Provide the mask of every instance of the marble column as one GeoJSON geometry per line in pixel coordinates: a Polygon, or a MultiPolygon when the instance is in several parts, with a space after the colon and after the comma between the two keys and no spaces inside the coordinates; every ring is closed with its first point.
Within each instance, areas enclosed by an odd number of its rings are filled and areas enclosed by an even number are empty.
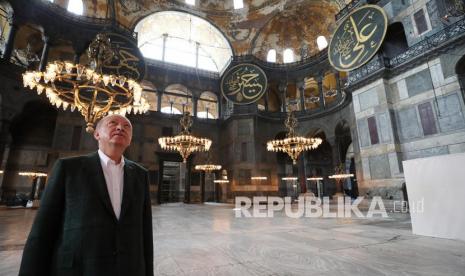
{"type": "Polygon", "coordinates": [[[325,109],[325,104],[323,90],[323,76],[319,76],[317,80],[318,85],[319,101],[320,109],[323,110],[325,109]]]}
{"type": "Polygon", "coordinates": [[[194,97],[192,98],[193,106],[193,117],[197,117],[198,103],[198,98],[194,97]]]}
{"type": "Polygon", "coordinates": [[[205,202],[205,192],[206,178],[207,172],[205,171],[204,170],[201,174],[202,177],[203,175],[203,178],[200,184],[201,186],[200,185],[201,190],[200,188],[200,193],[201,203],[205,202]]]}
{"type": "Polygon", "coordinates": [[[217,98],[217,104],[218,118],[222,118],[222,107],[221,100],[222,96],[219,96],[220,99],[217,98]]]}
{"type": "Polygon", "coordinates": [[[296,82],[299,93],[300,99],[300,109],[301,111],[305,111],[306,110],[305,103],[305,96],[304,92],[305,88],[305,81],[303,80],[296,82]]]}
{"type": "Polygon", "coordinates": [[[278,87],[279,90],[281,95],[281,112],[286,112],[286,102],[287,86],[287,82],[281,82],[278,87]]]}
{"type": "MultiPolygon", "coordinates": [[[[332,138],[327,138],[327,140],[331,146],[332,152],[332,159],[333,167],[331,173],[332,175],[333,173],[334,175],[336,166],[340,165],[341,163],[339,149],[338,143],[336,137],[330,137],[332,138]]],[[[343,191],[342,186],[343,182],[344,181],[335,179],[336,194],[333,196],[343,196],[343,191]]]]}
{"type": "Polygon", "coordinates": [[[335,73],[336,85],[337,94],[336,99],[337,103],[338,101],[339,103],[342,98],[342,93],[340,79],[340,74],[337,70],[335,73]]]}
{"type": "Polygon", "coordinates": [[[157,93],[157,111],[160,112],[161,112],[162,97],[163,93],[161,90],[158,90],[157,93]]]}
{"type": "Polygon", "coordinates": [[[300,186],[301,193],[305,193],[307,192],[306,181],[305,161],[305,152],[304,152],[300,154],[298,162],[298,171],[300,186]]]}

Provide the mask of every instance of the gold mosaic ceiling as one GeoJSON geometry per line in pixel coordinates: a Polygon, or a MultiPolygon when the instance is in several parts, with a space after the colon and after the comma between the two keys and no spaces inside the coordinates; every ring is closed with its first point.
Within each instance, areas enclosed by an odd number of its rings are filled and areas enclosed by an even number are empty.
{"type": "MultiPolygon", "coordinates": [[[[265,59],[267,50],[273,48],[277,50],[279,56],[284,48],[293,48],[297,61],[303,53],[311,55],[317,52],[316,39],[320,34],[329,38],[335,27],[334,15],[340,10],[335,1],[327,0],[244,0],[244,9],[234,10],[233,5],[233,0],[197,0],[196,6],[187,5],[184,0],[114,0],[116,4],[117,21],[132,30],[142,18],[158,11],[171,10],[185,11],[206,19],[219,28],[231,43],[235,54],[253,54],[260,58],[265,59]]],[[[84,0],[85,16],[104,18],[107,12],[107,0],[84,0]]],[[[65,6],[68,0],[55,0],[56,4],[65,6]]]]}

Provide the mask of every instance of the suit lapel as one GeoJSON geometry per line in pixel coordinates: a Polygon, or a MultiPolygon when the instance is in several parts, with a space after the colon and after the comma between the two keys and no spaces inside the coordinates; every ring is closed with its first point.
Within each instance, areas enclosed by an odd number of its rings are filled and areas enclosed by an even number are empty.
{"type": "Polygon", "coordinates": [[[135,177],[134,173],[134,169],[130,161],[126,159],[125,158],[124,173],[124,178],[122,202],[120,217],[120,221],[122,220],[130,205],[132,196],[133,196],[134,182],[135,177]]]}
{"type": "Polygon", "coordinates": [[[98,153],[95,153],[90,155],[90,156],[87,168],[89,172],[89,178],[92,179],[96,186],[99,197],[101,199],[104,206],[112,217],[117,223],[117,219],[112,206],[107,187],[100,160],[98,153]]]}

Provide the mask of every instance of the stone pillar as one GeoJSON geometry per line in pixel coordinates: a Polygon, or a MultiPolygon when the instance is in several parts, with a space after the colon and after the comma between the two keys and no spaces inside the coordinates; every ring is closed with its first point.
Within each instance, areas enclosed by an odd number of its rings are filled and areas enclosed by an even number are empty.
{"type": "Polygon", "coordinates": [[[7,142],[7,144],[4,144],[2,150],[2,155],[0,156],[1,160],[1,162],[0,167],[2,171],[3,169],[3,173],[1,177],[0,188],[3,190],[5,187],[4,183],[9,183],[4,181],[4,180],[9,178],[5,176],[8,174],[8,171],[6,170],[10,152],[11,148],[11,138],[10,141],[7,142]]]}
{"type": "Polygon", "coordinates": [[[320,109],[323,110],[325,109],[325,104],[324,100],[323,87],[322,83],[323,81],[323,76],[320,75],[317,80],[318,85],[319,99],[320,109]]]}
{"type": "Polygon", "coordinates": [[[298,172],[300,183],[300,187],[301,193],[305,193],[307,192],[306,181],[305,161],[305,152],[302,152],[299,157],[298,166],[298,172]]]}
{"type": "Polygon", "coordinates": [[[218,97],[217,95],[217,105],[218,119],[222,117],[222,106],[221,101],[222,97],[220,93],[218,97]]]}
{"type": "Polygon", "coordinates": [[[286,112],[286,102],[287,86],[287,82],[281,82],[278,87],[279,90],[281,95],[281,112],[286,112]]]}
{"type": "Polygon", "coordinates": [[[157,93],[157,111],[160,112],[161,112],[162,96],[163,95],[162,91],[158,90],[157,93]]]}
{"type": "Polygon", "coordinates": [[[336,84],[336,88],[337,94],[336,99],[337,103],[338,101],[339,103],[342,98],[342,93],[340,79],[340,74],[337,70],[335,73],[336,84]]]}
{"type": "Polygon", "coordinates": [[[304,92],[305,88],[305,81],[303,80],[297,82],[297,87],[299,91],[300,99],[300,109],[301,111],[305,111],[306,110],[305,103],[305,96],[304,92]]]}
{"type": "Polygon", "coordinates": [[[198,98],[194,97],[192,98],[193,106],[193,117],[197,117],[198,102],[198,98]]]}
{"type": "Polygon", "coordinates": [[[202,171],[204,172],[200,174],[203,175],[203,178],[200,184],[200,186],[201,184],[200,189],[201,187],[200,192],[201,203],[204,203],[205,201],[205,190],[206,180],[206,176],[207,172],[206,171],[202,171]]]}
{"type": "Polygon", "coordinates": [[[49,37],[45,36],[43,38],[44,45],[42,51],[40,62],[38,70],[41,71],[45,71],[46,65],[48,60],[49,46],[50,48],[49,39],[50,41],[49,37]]]}
{"type": "Polygon", "coordinates": [[[184,203],[190,203],[191,201],[191,196],[190,198],[191,190],[191,176],[192,158],[193,160],[192,155],[188,158],[186,165],[186,167],[185,174],[186,172],[185,179],[185,188],[184,203]]]}
{"type": "Polygon", "coordinates": [[[12,52],[14,48],[14,44],[16,36],[18,29],[19,28],[17,24],[13,23],[11,23],[11,27],[9,35],[7,39],[5,49],[3,55],[3,60],[9,61],[11,57],[12,52]]]}
{"type": "MultiPolygon", "coordinates": [[[[328,143],[331,145],[332,153],[332,161],[333,167],[331,171],[330,170],[330,174],[334,174],[336,166],[337,166],[341,163],[338,144],[337,143],[336,137],[330,137],[332,138],[327,138],[328,143]]],[[[343,196],[343,190],[342,188],[343,180],[335,180],[337,179],[331,181],[334,181],[336,189],[335,197],[342,196],[343,196]]]]}
{"type": "Polygon", "coordinates": [[[162,60],[163,62],[165,61],[165,57],[166,41],[168,36],[169,35],[165,33],[164,35],[163,33],[163,43],[162,56],[162,60]]]}

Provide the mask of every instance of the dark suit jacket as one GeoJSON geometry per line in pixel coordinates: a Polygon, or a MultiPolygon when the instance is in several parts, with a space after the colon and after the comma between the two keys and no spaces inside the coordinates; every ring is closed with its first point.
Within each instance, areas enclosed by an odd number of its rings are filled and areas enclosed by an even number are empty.
{"type": "Polygon", "coordinates": [[[46,276],[57,275],[111,276],[116,275],[153,275],[153,247],[151,206],[149,192],[148,175],[145,169],[132,161],[125,159],[124,172],[124,184],[120,220],[116,218],[112,207],[99,157],[96,152],[90,155],[57,160],[49,178],[47,187],[42,197],[40,206],[24,250],[19,276],[40,275],[46,276]]]}

